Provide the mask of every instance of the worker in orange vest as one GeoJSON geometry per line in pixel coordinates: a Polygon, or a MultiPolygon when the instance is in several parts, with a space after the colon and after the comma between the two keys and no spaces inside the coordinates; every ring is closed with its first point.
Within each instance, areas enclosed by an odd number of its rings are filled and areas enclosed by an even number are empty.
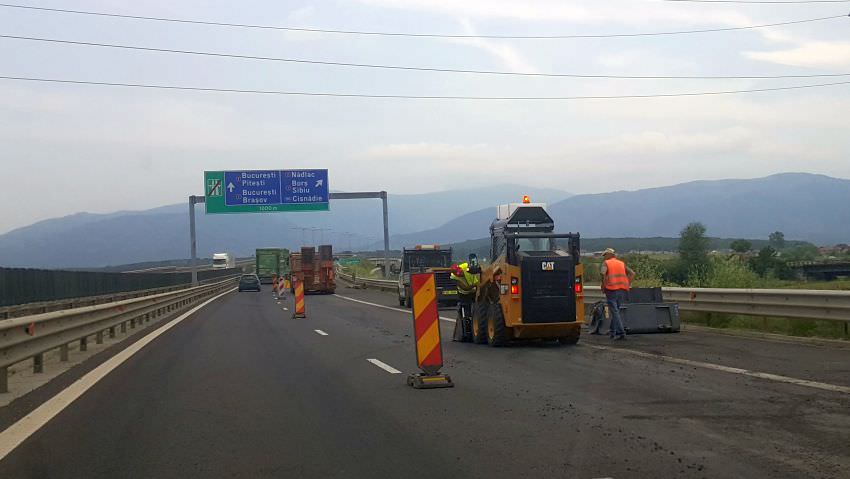
{"type": "Polygon", "coordinates": [[[620,312],[620,308],[626,300],[628,292],[635,277],[634,271],[627,267],[624,262],[616,258],[616,251],[612,248],[607,248],[603,253],[604,260],[600,271],[603,279],[602,284],[602,288],[606,296],[611,314],[611,324],[609,334],[610,337],[619,340],[625,339],[625,332],[620,312]]]}

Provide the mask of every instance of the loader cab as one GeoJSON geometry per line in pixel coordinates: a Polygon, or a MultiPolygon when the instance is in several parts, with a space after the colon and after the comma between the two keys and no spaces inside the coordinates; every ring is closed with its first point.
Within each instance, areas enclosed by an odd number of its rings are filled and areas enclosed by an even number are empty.
{"type": "Polygon", "coordinates": [[[490,225],[491,243],[490,256],[495,259],[504,255],[506,263],[517,267],[523,257],[541,257],[553,255],[579,257],[579,234],[572,234],[560,235],[554,234],[554,222],[550,215],[546,212],[544,204],[512,204],[499,206],[498,211],[498,218],[490,225]]]}

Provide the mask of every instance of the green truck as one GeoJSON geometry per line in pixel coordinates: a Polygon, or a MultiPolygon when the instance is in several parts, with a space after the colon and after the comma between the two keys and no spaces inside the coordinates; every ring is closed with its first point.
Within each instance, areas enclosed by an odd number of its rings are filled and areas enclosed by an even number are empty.
{"type": "Polygon", "coordinates": [[[256,264],[256,272],[262,284],[270,284],[275,276],[288,276],[290,273],[290,253],[288,249],[282,248],[260,248],[256,250],[255,258],[256,264]]]}

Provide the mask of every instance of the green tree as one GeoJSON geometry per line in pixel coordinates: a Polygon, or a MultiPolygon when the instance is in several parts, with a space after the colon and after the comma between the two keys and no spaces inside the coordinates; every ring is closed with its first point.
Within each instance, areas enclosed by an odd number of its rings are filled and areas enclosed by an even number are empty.
{"type": "Polygon", "coordinates": [[[709,241],[706,235],[706,228],[702,223],[696,222],[692,222],[682,229],[680,234],[679,249],[679,254],[685,270],[689,271],[695,268],[704,268],[708,266],[708,253],[709,241]]]}
{"type": "Polygon", "coordinates": [[[771,246],[776,250],[780,250],[784,248],[786,243],[784,234],[780,231],[775,231],[769,235],[769,241],[771,246]]]}
{"type": "Polygon", "coordinates": [[[777,251],[772,246],[766,246],[760,250],[757,256],[751,259],[751,267],[759,276],[764,277],[775,267],[777,261],[776,256],[777,251]]]}
{"type": "Polygon", "coordinates": [[[703,272],[695,270],[690,275],[688,281],[688,286],[699,287],[734,288],[756,288],[760,280],[757,274],[751,270],[747,263],[736,257],[722,259],[720,258],[712,258],[711,268],[703,272]]]}
{"type": "Polygon", "coordinates": [[[739,239],[732,242],[730,246],[732,250],[738,253],[744,253],[749,252],[752,248],[752,244],[750,241],[743,239],[739,239]]]}

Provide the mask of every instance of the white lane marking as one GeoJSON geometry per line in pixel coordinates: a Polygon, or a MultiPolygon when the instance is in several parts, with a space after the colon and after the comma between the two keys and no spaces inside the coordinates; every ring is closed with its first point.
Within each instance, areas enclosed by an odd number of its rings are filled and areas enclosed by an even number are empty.
{"type": "Polygon", "coordinates": [[[829,391],[850,394],[850,387],[807,380],[767,373],[703,362],[679,358],[663,355],[633,350],[594,345],[585,345],[594,349],[611,351],[628,354],[645,358],[656,359],[672,363],[742,375],[750,377],[814,388],[829,391]]]}
{"type": "MultiPolygon", "coordinates": [[[[346,300],[376,307],[393,311],[401,312],[407,314],[412,314],[410,309],[402,309],[378,304],[356,299],[344,296],[338,294],[334,294],[333,296],[346,300]]],[[[453,318],[444,317],[440,316],[442,320],[454,323],[457,321],[453,318]]]]}
{"type": "Polygon", "coordinates": [[[283,308],[284,311],[288,311],[288,308],[284,307],[283,308]]]}
{"type": "Polygon", "coordinates": [[[328,336],[328,333],[325,332],[319,329],[314,330],[316,333],[322,336],[328,336]]]}
{"type": "Polygon", "coordinates": [[[34,410],[0,433],[0,461],[4,458],[29,437],[81,396],[99,381],[152,341],[182,321],[208,304],[238,289],[234,288],[216,296],[204,302],[148,334],[106,361],[79,379],[34,410]]]}
{"type": "MultiPolygon", "coordinates": [[[[659,359],[669,362],[747,376],[778,382],[786,383],[835,392],[850,394],[850,387],[819,382],[755,371],[690,360],[626,349],[594,345],[584,344],[589,348],[624,353],[651,359],[659,359]]],[[[377,307],[411,314],[410,311],[386,306],[334,294],[339,298],[377,307]]],[[[440,316],[440,319],[455,323],[455,319],[440,316]]]]}
{"type": "Polygon", "coordinates": [[[377,359],[371,358],[373,359],[367,359],[367,361],[392,374],[400,374],[402,372],[377,359]]]}

